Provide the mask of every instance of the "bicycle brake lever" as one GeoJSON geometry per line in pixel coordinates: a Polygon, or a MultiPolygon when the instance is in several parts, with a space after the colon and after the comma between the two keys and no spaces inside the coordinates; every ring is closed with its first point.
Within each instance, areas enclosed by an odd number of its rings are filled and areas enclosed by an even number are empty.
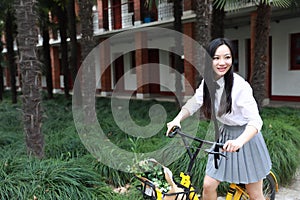
{"type": "Polygon", "coordinates": [[[219,155],[227,159],[227,156],[224,154],[220,152],[211,151],[208,149],[206,149],[205,152],[209,154],[218,155],[219,155]]]}
{"type": "Polygon", "coordinates": [[[175,137],[175,136],[180,129],[180,127],[178,126],[174,126],[174,128],[173,126],[168,134],[168,137],[171,138],[175,137]]]}

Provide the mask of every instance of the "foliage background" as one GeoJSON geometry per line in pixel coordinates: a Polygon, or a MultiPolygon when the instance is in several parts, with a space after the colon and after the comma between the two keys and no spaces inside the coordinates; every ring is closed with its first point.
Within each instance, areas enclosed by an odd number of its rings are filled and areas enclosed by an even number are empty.
{"type": "MultiPolygon", "coordinates": [[[[46,144],[45,151],[46,158],[39,160],[27,155],[25,146],[21,114],[21,105],[11,104],[7,94],[0,106],[0,186],[0,199],[43,199],[118,199],[123,200],[142,199],[142,195],[134,188],[138,183],[130,173],[120,172],[103,165],[90,155],[81,142],[75,128],[72,116],[72,105],[71,100],[66,100],[63,95],[56,95],[53,100],[43,100],[43,132],[46,144]],[[123,194],[112,191],[122,185],[126,189],[127,193],[123,194]]],[[[273,163],[273,170],[282,186],[290,182],[299,166],[300,140],[300,109],[283,107],[281,108],[263,108],[262,115],[264,122],[263,133],[270,152],[273,163]]],[[[116,126],[110,111],[110,98],[98,98],[96,104],[97,111],[106,114],[106,118],[101,121],[103,130],[115,144],[129,151],[139,152],[152,150],[161,146],[168,140],[164,134],[165,130],[150,139],[137,139],[123,134],[116,126]]],[[[158,101],[144,101],[132,100],[130,108],[135,111],[131,113],[133,119],[139,124],[145,124],[149,123],[148,108],[158,101]]],[[[193,171],[194,175],[193,179],[196,186],[201,186],[206,161],[203,157],[198,159],[193,171]]],[[[189,158],[185,154],[169,166],[175,176],[186,169],[189,158]]],[[[174,102],[158,102],[165,108],[168,115],[168,120],[172,119],[177,113],[174,102]]],[[[200,121],[198,137],[208,128],[208,121],[200,121]]],[[[219,190],[223,194],[227,185],[223,183],[219,190]]]]}

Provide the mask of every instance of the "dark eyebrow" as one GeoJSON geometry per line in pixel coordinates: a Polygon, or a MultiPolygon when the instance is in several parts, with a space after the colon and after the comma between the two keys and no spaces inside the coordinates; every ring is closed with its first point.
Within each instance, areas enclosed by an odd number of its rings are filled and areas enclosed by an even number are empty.
{"type": "MultiPolygon", "coordinates": [[[[225,53],[224,56],[226,56],[230,55],[231,57],[231,53],[225,53]]],[[[217,54],[216,54],[213,56],[222,56],[217,54]]]]}

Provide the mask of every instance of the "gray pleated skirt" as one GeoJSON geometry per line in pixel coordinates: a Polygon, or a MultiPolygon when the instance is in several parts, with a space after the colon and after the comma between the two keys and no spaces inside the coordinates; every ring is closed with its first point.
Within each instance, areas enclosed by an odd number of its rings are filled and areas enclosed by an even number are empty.
{"type": "MultiPolygon", "coordinates": [[[[244,184],[253,183],[265,178],[271,169],[271,161],[268,150],[261,132],[259,132],[237,152],[224,152],[228,159],[221,157],[218,161],[218,169],[215,168],[214,161],[214,157],[211,153],[208,157],[208,162],[206,168],[206,174],[211,177],[222,182],[225,181],[231,183],[240,183],[244,184]]],[[[243,132],[246,126],[233,126],[224,125],[220,127],[221,131],[219,142],[225,143],[227,140],[236,139],[243,132]]]]}

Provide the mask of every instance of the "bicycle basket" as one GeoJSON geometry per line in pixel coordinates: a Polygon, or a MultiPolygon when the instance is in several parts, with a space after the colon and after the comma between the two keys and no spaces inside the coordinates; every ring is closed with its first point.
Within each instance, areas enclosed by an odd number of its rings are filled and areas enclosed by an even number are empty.
{"type": "Polygon", "coordinates": [[[145,173],[142,175],[134,175],[139,180],[141,184],[137,186],[137,189],[142,192],[145,199],[158,200],[198,200],[197,192],[191,187],[189,188],[179,183],[176,183],[173,179],[173,175],[170,169],[162,165],[153,159],[150,159],[145,162],[142,162],[143,166],[148,165],[153,169],[157,169],[153,171],[154,172],[149,174],[145,173]],[[159,182],[157,179],[159,173],[159,182]],[[162,182],[165,184],[158,184],[162,182]],[[168,185],[166,190],[166,184],[168,185]]]}
{"type": "Polygon", "coordinates": [[[151,181],[144,177],[134,176],[142,183],[136,187],[138,190],[142,192],[144,199],[159,200],[198,200],[197,192],[193,189],[189,188],[186,188],[182,186],[174,185],[171,188],[168,192],[162,192],[160,188],[156,187],[154,183],[151,182],[151,181]]]}

